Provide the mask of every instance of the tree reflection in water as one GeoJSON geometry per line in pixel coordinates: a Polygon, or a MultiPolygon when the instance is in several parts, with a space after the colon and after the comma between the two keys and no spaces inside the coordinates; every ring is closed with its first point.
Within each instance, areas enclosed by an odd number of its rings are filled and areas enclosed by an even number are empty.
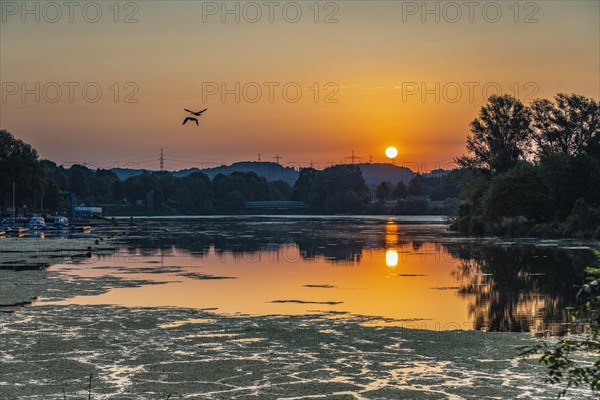
{"type": "Polygon", "coordinates": [[[591,251],[571,250],[530,246],[507,246],[474,244],[456,245],[445,245],[449,253],[458,258],[461,263],[453,275],[460,283],[459,295],[473,298],[469,311],[474,322],[474,329],[488,331],[545,332],[552,334],[564,334],[568,332],[568,314],[565,307],[574,305],[577,287],[583,280],[583,269],[595,260],[591,251]]]}
{"type": "Polygon", "coordinates": [[[230,253],[253,257],[253,253],[273,251],[278,251],[280,247],[288,245],[297,245],[302,258],[309,261],[321,256],[333,263],[359,263],[362,257],[369,233],[364,229],[365,223],[359,220],[355,225],[347,223],[343,225],[332,223],[324,225],[322,221],[281,221],[270,223],[255,220],[221,219],[217,221],[205,221],[201,225],[196,222],[185,222],[175,225],[163,225],[152,222],[141,225],[139,230],[130,234],[126,242],[129,253],[147,256],[161,254],[168,255],[175,247],[196,256],[204,256],[213,248],[216,254],[230,253]]]}
{"type": "Polygon", "coordinates": [[[210,251],[259,260],[262,252],[279,252],[284,246],[295,246],[302,260],[314,260],[320,258],[337,265],[356,265],[362,262],[368,250],[385,250],[387,266],[398,263],[396,256],[406,263],[406,254],[419,255],[424,259],[432,256],[458,265],[452,275],[458,282],[458,295],[470,302],[469,313],[475,329],[484,331],[543,332],[562,334],[568,331],[566,306],[574,306],[577,287],[583,280],[583,269],[594,262],[593,252],[579,249],[574,250],[526,245],[511,245],[472,243],[447,243],[448,237],[441,226],[398,225],[394,220],[328,219],[271,219],[267,218],[225,219],[176,222],[146,222],[126,238],[124,244],[131,255],[169,255],[175,247],[195,257],[206,257],[210,251]]]}

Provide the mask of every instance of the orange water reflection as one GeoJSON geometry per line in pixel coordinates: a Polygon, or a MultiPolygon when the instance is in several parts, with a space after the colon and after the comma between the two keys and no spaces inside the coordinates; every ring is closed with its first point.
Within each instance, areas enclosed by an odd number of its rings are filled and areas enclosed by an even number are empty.
{"type": "MultiPolygon", "coordinates": [[[[565,306],[572,306],[575,296],[574,285],[583,280],[583,268],[595,260],[590,250],[452,240],[448,238],[442,225],[410,224],[391,219],[247,218],[146,221],[133,230],[121,241],[119,250],[109,255],[95,256],[83,263],[53,265],[49,271],[60,271],[75,278],[109,275],[126,280],[148,280],[162,284],[109,289],[108,293],[71,298],[64,303],[87,304],[114,304],[123,306],[213,308],[222,313],[266,314],[303,314],[317,311],[344,312],[380,318],[374,324],[391,324],[423,329],[472,329],[502,331],[562,331],[567,317],[565,306]],[[206,279],[222,277],[233,279],[206,279]]],[[[49,304],[43,300],[36,304],[49,304]]]]}
{"type": "MultiPolygon", "coordinates": [[[[411,242],[386,249],[363,250],[358,261],[334,264],[321,256],[308,260],[302,257],[298,246],[294,244],[281,246],[277,250],[238,254],[215,252],[213,248],[205,255],[198,257],[176,248],[161,256],[133,256],[95,260],[83,265],[62,264],[51,268],[78,276],[99,276],[108,274],[126,278],[171,282],[163,285],[149,285],[136,288],[116,288],[98,296],[80,296],[66,301],[72,304],[113,304],[126,306],[214,308],[225,313],[264,314],[302,314],[316,310],[329,311],[344,311],[350,313],[396,319],[393,324],[431,329],[452,324],[462,328],[470,328],[469,298],[457,295],[457,288],[448,287],[457,284],[451,273],[460,265],[443,247],[428,243],[415,247],[411,242]],[[237,278],[235,279],[197,279],[180,275],[191,273],[237,278]],[[164,273],[148,273],[140,271],[132,275],[126,271],[141,268],[154,272],[162,270],[169,271],[164,273]],[[396,258],[390,268],[390,250],[396,258]]],[[[386,244],[393,243],[386,229],[386,244]]]]}

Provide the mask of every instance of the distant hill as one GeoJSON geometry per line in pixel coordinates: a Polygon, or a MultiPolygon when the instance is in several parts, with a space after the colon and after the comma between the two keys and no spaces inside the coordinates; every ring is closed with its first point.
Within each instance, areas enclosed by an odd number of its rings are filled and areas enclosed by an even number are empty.
{"type": "MultiPolygon", "coordinates": [[[[170,172],[174,177],[183,177],[196,172],[201,172],[207,175],[211,179],[220,174],[228,175],[234,172],[254,172],[258,175],[263,177],[269,181],[282,180],[293,186],[300,173],[295,169],[291,167],[286,167],[274,162],[237,162],[230,165],[225,165],[203,169],[193,168],[170,172]]],[[[407,167],[398,166],[387,163],[364,163],[356,165],[361,168],[366,183],[371,189],[383,181],[387,181],[395,185],[400,181],[408,184],[413,177],[417,174],[407,167]]],[[[156,172],[139,169],[113,168],[112,171],[116,173],[120,180],[124,180],[132,176],[142,175],[145,172],[156,172]]],[[[448,171],[442,170],[436,170],[424,176],[429,176],[440,177],[448,173],[448,171]]]]}
{"type": "Polygon", "coordinates": [[[449,170],[439,169],[435,169],[437,170],[433,170],[430,172],[422,175],[425,177],[428,178],[440,178],[446,175],[451,172],[449,170]]]}
{"type": "Polygon", "coordinates": [[[376,163],[365,163],[363,164],[357,164],[362,170],[364,178],[368,187],[375,186],[384,181],[387,181],[395,185],[400,181],[408,184],[412,178],[417,174],[408,168],[390,164],[376,163]]]}
{"type": "MultiPolygon", "coordinates": [[[[269,181],[283,180],[292,186],[297,179],[299,174],[293,167],[285,167],[279,164],[272,162],[237,162],[230,165],[225,165],[203,169],[193,168],[170,172],[174,177],[184,177],[197,172],[201,172],[205,174],[211,179],[220,174],[228,175],[234,172],[254,172],[258,175],[263,177],[269,181]]],[[[140,175],[146,172],[157,172],[140,169],[112,168],[111,170],[117,175],[120,180],[125,180],[130,177],[140,175]]]]}
{"type": "Polygon", "coordinates": [[[120,180],[125,180],[130,177],[140,175],[146,172],[154,172],[147,170],[139,169],[117,168],[112,168],[111,171],[113,171],[117,176],[120,180]]]}
{"type": "Polygon", "coordinates": [[[224,165],[217,167],[203,169],[193,168],[172,172],[173,176],[179,177],[183,177],[195,172],[201,172],[205,174],[211,179],[220,174],[228,175],[234,172],[253,172],[260,176],[264,177],[268,181],[282,180],[293,186],[299,175],[298,171],[291,167],[285,167],[279,164],[272,162],[237,162],[227,166],[224,165]]]}

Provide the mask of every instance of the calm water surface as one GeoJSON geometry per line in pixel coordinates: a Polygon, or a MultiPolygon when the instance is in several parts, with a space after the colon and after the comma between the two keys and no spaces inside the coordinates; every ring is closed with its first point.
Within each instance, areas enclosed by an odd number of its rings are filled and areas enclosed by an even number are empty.
{"type": "MultiPolygon", "coordinates": [[[[449,234],[439,218],[324,218],[249,217],[245,218],[195,218],[138,220],[127,236],[118,241],[118,250],[82,262],[53,265],[50,270],[64,272],[74,277],[111,275],[126,279],[141,279],[157,283],[134,288],[114,288],[101,295],[76,297],[58,304],[108,304],[128,306],[210,308],[220,313],[261,315],[282,314],[298,315],[319,312],[333,313],[341,317],[347,313],[374,317],[372,323],[434,330],[467,329],[498,331],[550,331],[557,333],[565,329],[566,307],[572,305],[577,286],[583,279],[582,269],[594,261],[592,251],[584,247],[571,247],[555,242],[522,243],[492,241],[482,242],[458,238],[449,234]]],[[[36,304],[49,304],[43,299],[36,304]]]]}

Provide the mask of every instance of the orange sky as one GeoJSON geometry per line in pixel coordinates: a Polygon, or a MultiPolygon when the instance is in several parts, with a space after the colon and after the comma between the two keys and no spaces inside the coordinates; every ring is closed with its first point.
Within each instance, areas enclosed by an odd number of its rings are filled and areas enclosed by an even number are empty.
{"type": "Polygon", "coordinates": [[[478,2],[471,11],[461,2],[403,2],[381,1],[315,2],[275,2],[270,23],[269,9],[261,2],[238,2],[239,11],[221,16],[226,7],[235,11],[236,3],[190,1],[172,2],[119,2],[118,16],[113,2],[83,2],[71,11],[59,1],[60,10],[43,2],[3,2],[0,24],[0,79],[2,83],[0,126],[33,145],[43,157],[62,163],[85,162],[103,167],[128,166],[157,169],[160,147],[165,149],[167,169],[179,169],[209,163],[227,163],[239,160],[270,160],[279,153],[285,165],[307,165],[311,159],[321,165],[343,161],[354,150],[364,161],[385,162],[384,150],[389,144],[399,147],[398,163],[417,163],[429,169],[444,165],[463,152],[468,126],[485,99],[484,89],[516,94],[525,101],[562,92],[574,92],[600,99],[600,1],[550,1],[528,2],[478,2]],[[199,127],[182,125],[185,108],[209,108],[199,127]],[[208,95],[202,90],[213,83],[233,89],[239,82],[239,96],[208,95]],[[290,97],[299,86],[303,97],[297,102],[286,101],[282,88],[287,84],[290,97]],[[83,87],[87,84],[87,96],[95,96],[94,85],[103,91],[96,103],[84,99],[83,87]],[[323,101],[336,87],[335,104],[323,101]],[[270,102],[267,82],[277,84],[270,102]],[[69,100],[68,82],[73,82],[73,100],[69,100]],[[432,91],[422,99],[423,83],[432,91]],[[262,95],[255,103],[256,87],[262,87],[262,95]],[[126,96],[137,90],[131,98],[138,103],[125,102],[126,96]],[[303,14],[292,24],[297,12],[296,4],[303,14]],[[315,100],[315,81],[319,87],[319,98],[315,100]],[[138,22],[123,23],[127,15],[138,22]],[[328,16],[338,22],[323,23],[328,16]]]}

